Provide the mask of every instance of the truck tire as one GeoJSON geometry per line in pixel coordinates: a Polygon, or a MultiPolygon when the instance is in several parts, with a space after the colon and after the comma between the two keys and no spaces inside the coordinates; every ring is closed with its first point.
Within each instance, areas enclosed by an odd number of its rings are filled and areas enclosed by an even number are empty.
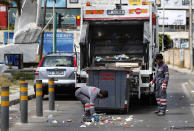
{"type": "Polygon", "coordinates": [[[154,93],[153,93],[148,96],[149,102],[149,104],[150,106],[157,105],[156,98],[154,93]]]}

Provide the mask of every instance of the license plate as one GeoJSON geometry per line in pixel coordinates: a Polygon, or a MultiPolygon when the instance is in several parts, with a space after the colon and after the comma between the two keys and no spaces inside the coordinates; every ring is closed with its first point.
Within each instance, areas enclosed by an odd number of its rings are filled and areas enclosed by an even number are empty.
{"type": "Polygon", "coordinates": [[[64,71],[49,71],[49,75],[64,75],[64,71]]]}
{"type": "Polygon", "coordinates": [[[107,10],[107,14],[110,15],[125,15],[125,10],[107,10]]]}
{"type": "Polygon", "coordinates": [[[58,78],[54,78],[54,81],[58,81],[58,78]]]}

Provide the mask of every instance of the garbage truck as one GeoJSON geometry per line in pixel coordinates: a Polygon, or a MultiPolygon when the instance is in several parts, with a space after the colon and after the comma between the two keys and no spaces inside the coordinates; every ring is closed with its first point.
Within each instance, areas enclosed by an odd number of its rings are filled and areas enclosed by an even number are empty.
{"type": "Polygon", "coordinates": [[[85,73],[78,73],[79,80],[83,81],[85,78],[88,86],[95,86],[101,89],[108,90],[109,94],[108,98],[104,100],[96,100],[95,106],[96,110],[109,110],[129,111],[130,98],[133,96],[139,99],[143,96],[147,95],[150,101],[155,101],[153,88],[148,85],[154,76],[155,68],[154,56],[159,50],[157,15],[156,17],[157,9],[152,3],[145,5],[132,5],[119,3],[110,5],[103,4],[101,5],[94,5],[91,1],[83,5],[81,11],[81,25],[80,48],[80,72],[86,71],[86,75],[81,75],[85,73]]]}

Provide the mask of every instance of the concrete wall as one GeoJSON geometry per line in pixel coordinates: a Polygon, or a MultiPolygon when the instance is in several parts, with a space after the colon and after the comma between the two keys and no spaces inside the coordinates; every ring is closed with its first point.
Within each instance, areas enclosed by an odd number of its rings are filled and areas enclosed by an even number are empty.
{"type": "Polygon", "coordinates": [[[186,68],[190,68],[190,50],[189,49],[185,49],[184,54],[184,67],[186,68]]]}
{"type": "Polygon", "coordinates": [[[6,31],[0,31],[0,43],[3,43],[4,41],[4,32],[6,31]]]}
{"type": "Polygon", "coordinates": [[[183,60],[182,62],[181,59],[181,49],[171,49],[162,53],[164,56],[164,61],[168,64],[174,65],[180,67],[184,68],[188,68],[189,70],[190,66],[190,50],[188,49],[184,49],[183,60]]]}
{"type": "Polygon", "coordinates": [[[12,44],[4,45],[0,46],[0,63],[3,63],[4,61],[4,54],[23,54],[23,59],[24,63],[28,63],[35,62],[37,54],[38,46],[38,44],[36,43],[32,44],[12,44]]]}

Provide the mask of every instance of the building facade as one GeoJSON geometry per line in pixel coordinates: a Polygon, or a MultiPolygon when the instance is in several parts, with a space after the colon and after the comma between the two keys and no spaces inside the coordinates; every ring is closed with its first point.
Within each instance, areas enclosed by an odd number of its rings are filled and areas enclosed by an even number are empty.
{"type": "MultiPolygon", "coordinates": [[[[161,0],[161,7],[159,7],[158,16],[159,14],[159,20],[160,34],[166,34],[170,35],[174,42],[174,47],[177,48],[189,48],[189,34],[190,26],[189,28],[190,22],[190,0],[161,0]]],[[[192,11],[194,8],[194,0],[192,3],[192,11]]]]}

